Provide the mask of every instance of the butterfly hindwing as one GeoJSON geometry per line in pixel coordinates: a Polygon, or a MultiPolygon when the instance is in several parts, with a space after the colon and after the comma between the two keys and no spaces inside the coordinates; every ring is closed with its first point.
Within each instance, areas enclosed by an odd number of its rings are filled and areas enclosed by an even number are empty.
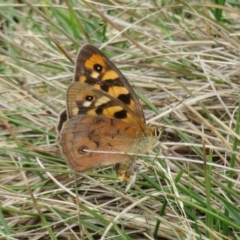
{"type": "Polygon", "coordinates": [[[119,162],[128,161],[134,162],[133,156],[126,154],[133,152],[137,153],[142,151],[143,146],[140,144],[144,144],[145,138],[142,129],[138,126],[132,125],[123,121],[103,116],[91,116],[77,115],[66,122],[62,131],[59,143],[61,146],[62,155],[68,160],[68,163],[75,171],[84,172],[97,167],[102,166],[111,165],[119,162]],[[88,152],[85,150],[92,150],[88,152]],[[92,152],[93,151],[99,151],[97,152],[92,152]]]}

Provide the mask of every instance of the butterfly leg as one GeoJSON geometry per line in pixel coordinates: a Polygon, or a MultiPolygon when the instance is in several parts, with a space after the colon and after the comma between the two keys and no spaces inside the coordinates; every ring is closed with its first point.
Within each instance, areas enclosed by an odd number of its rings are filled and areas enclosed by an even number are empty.
{"type": "Polygon", "coordinates": [[[131,158],[131,159],[124,161],[125,162],[118,163],[115,165],[116,175],[118,180],[127,181],[125,182],[130,182],[131,178],[132,175],[134,171],[135,161],[135,160],[131,158]]]}

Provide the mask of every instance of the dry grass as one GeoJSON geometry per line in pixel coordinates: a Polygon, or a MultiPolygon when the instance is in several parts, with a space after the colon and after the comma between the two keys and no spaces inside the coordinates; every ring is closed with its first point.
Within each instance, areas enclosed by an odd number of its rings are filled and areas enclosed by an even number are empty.
{"type": "Polygon", "coordinates": [[[239,106],[240,72],[239,7],[232,4],[223,6],[210,3],[189,3],[178,1],[159,6],[157,1],[130,1],[123,4],[117,1],[98,3],[90,3],[83,1],[55,5],[51,2],[40,4],[36,1],[24,1],[20,4],[1,3],[0,96],[0,204],[0,239],[240,239],[240,179],[240,150],[239,143],[240,111],[239,106]],[[137,161],[139,171],[135,184],[126,192],[126,184],[116,181],[112,167],[97,169],[87,174],[74,174],[66,165],[59,153],[56,143],[57,134],[55,128],[59,113],[65,106],[64,96],[73,74],[73,65],[52,41],[48,34],[74,59],[78,50],[83,43],[89,42],[104,48],[105,52],[116,64],[135,87],[144,106],[147,122],[163,129],[160,141],[153,148],[153,152],[137,161]]]}

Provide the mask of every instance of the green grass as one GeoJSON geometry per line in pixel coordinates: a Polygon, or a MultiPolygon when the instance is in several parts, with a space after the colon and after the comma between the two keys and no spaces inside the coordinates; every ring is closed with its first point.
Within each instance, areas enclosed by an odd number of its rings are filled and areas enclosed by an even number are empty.
{"type": "Polygon", "coordinates": [[[55,5],[52,1],[24,1],[20,3],[9,1],[0,5],[1,26],[0,37],[0,217],[0,239],[173,239],[240,239],[239,176],[240,153],[239,62],[240,39],[238,35],[239,17],[239,5],[232,1],[201,2],[183,1],[129,1],[124,3],[116,1],[65,1],[55,5]],[[161,138],[149,155],[140,158],[137,162],[138,174],[134,185],[126,192],[126,184],[116,181],[113,167],[96,169],[86,174],[74,174],[62,158],[56,144],[57,138],[56,126],[59,114],[65,107],[65,98],[66,90],[72,80],[74,68],[73,63],[79,49],[85,43],[95,44],[118,66],[134,87],[138,96],[142,102],[148,124],[162,128],[161,138]]]}

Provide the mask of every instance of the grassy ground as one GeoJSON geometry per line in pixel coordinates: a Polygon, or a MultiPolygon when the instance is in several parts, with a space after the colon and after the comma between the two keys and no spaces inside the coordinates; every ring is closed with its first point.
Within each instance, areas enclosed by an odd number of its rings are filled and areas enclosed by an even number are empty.
{"type": "Polygon", "coordinates": [[[229,0],[227,5],[220,1],[218,5],[205,1],[94,1],[65,1],[58,4],[54,1],[36,1],[22,0],[0,4],[1,29],[0,34],[0,218],[0,239],[240,239],[240,159],[239,134],[240,116],[239,99],[240,80],[239,40],[240,13],[239,4],[229,0]],[[59,114],[65,107],[65,92],[72,80],[74,66],[71,60],[75,59],[78,49],[87,42],[101,48],[107,55],[121,70],[138,92],[143,105],[148,124],[163,128],[160,140],[148,156],[140,158],[137,162],[139,171],[135,184],[126,192],[126,184],[116,181],[113,167],[97,169],[87,174],[73,174],[61,157],[56,144],[57,134],[55,129],[59,114]]]}

